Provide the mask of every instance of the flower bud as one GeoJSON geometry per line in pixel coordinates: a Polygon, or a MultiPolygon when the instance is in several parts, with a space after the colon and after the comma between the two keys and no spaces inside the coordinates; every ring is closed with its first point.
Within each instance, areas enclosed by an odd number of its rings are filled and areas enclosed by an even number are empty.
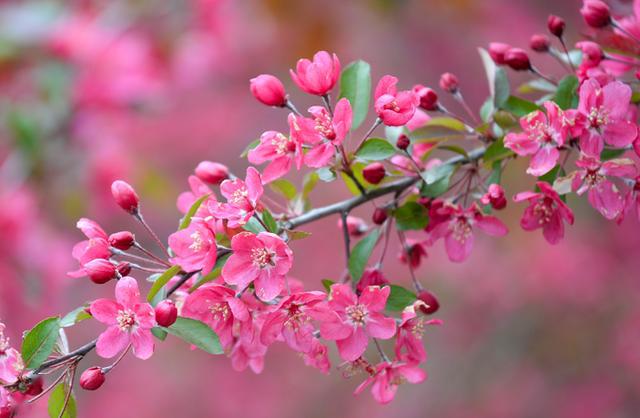
{"type": "Polygon", "coordinates": [[[505,65],[506,63],[504,58],[505,54],[508,50],[512,48],[509,44],[498,42],[491,42],[489,46],[488,52],[493,60],[497,65],[505,65]]]}
{"type": "Polygon", "coordinates": [[[14,411],[13,407],[6,405],[8,406],[4,406],[0,407],[0,418],[12,418],[14,415],[14,411]]]}
{"type": "Polygon", "coordinates": [[[499,184],[491,184],[488,188],[488,192],[481,197],[480,201],[485,205],[491,205],[493,209],[500,210],[506,208],[507,202],[504,190],[499,184]]]}
{"type": "Polygon", "coordinates": [[[283,83],[275,76],[268,74],[262,74],[250,80],[250,89],[255,98],[264,104],[270,106],[284,107],[287,101],[285,89],[283,83]]]}
{"type": "Polygon", "coordinates": [[[547,23],[547,26],[550,33],[559,38],[562,37],[565,27],[565,21],[561,17],[554,15],[549,15],[547,23]]]}
{"type": "Polygon", "coordinates": [[[155,313],[156,321],[160,326],[167,327],[171,326],[176,320],[178,315],[178,311],[176,305],[172,300],[166,299],[157,304],[155,308],[155,313]]]}
{"type": "Polygon", "coordinates": [[[381,208],[376,208],[373,213],[372,218],[372,220],[374,224],[379,225],[383,224],[387,219],[388,218],[387,211],[381,208]]]}
{"type": "Polygon", "coordinates": [[[83,266],[87,276],[96,284],[103,284],[108,282],[116,277],[116,267],[109,260],[103,259],[95,259],[90,261],[83,266]]]}
{"type": "Polygon", "coordinates": [[[82,374],[79,381],[81,387],[86,390],[96,390],[102,386],[105,381],[105,375],[100,367],[92,367],[85,370],[82,374]]]}
{"type": "Polygon", "coordinates": [[[360,293],[364,292],[365,289],[370,286],[384,286],[389,284],[389,282],[382,272],[382,271],[377,268],[369,268],[364,271],[360,280],[357,285],[356,290],[360,293]]]}
{"type": "Polygon", "coordinates": [[[139,198],[132,186],[125,182],[121,180],[117,180],[112,183],[111,187],[111,191],[114,198],[117,204],[123,209],[131,214],[137,213],[139,208],[139,198]]]}
{"type": "Polygon", "coordinates": [[[530,40],[530,48],[537,52],[547,52],[550,46],[550,42],[549,38],[545,35],[541,34],[534,34],[530,40]]]}
{"type": "Polygon", "coordinates": [[[505,54],[504,58],[507,65],[512,69],[518,71],[522,71],[531,69],[531,66],[529,58],[527,54],[523,49],[517,48],[510,48],[505,54]]]}
{"type": "Polygon", "coordinates": [[[577,43],[576,42],[576,47],[581,50],[583,54],[583,58],[582,65],[587,68],[593,68],[598,66],[604,58],[605,56],[603,51],[599,44],[591,41],[582,41],[577,43]]]}
{"type": "Polygon", "coordinates": [[[404,134],[401,134],[398,138],[396,144],[399,150],[405,150],[409,147],[410,143],[410,140],[408,136],[404,134]]]}
{"type": "Polygon", "coordinates": [[[432,89],[421,85],[414,85],[413,90],[414,94],[418,97],[420,101],[419,105],[425,110],[430,111],[434,111],[438,109],[438,96],[436,92],[432,89]]]}
{"type": "Polygon", "coordinates": [[[418,293],[418,299],[426,303],[427,306],[421,305],[420,309],[424,314],[429,315],[435,313],[439,308],[439,303],[435,295],[430,292],[426,290],[423,290],[418,293]]]}
{"type": "Polygon", "coordinates": [[[448,72],[442,74],[439,81],[440,88],[448,92],[453,94],[458,91],[459,85],[457,77],[453,74],[448,72]]]}
{"type": "Polygon", "coordinates": [[[368,165],[364,168],[362,173],[365,180],[371,184],[378,184],[382,181],[386,174],[385,168],[383,164],[379,162],[375,162],[368,165]]]}
{"type": "Polygon", "coordinates": [[[128,276],[131,271],[131,265],[129,262],[123,261],[118,264],[116,268],[118,272],[121,276],[128,276]]]}
{"type": "Polygon", "coordinates": [[[198,164],[195,170],[196,176],[201,180],[206,183],[217,185],[229,177],[229,172],[228,167],[224,165],[219,163],[208,161],[203,161],[198,164]]]}
{"type": "Polygon", "coordinates": [[[585,22],[590,26],[594,28],[603,28],[611,23],[611,16],[609,6],[601,0],[584,0],[583,7],[579,10],[585,22]]]}
{"type": "Polygon", "coordinates": [[[122,231],[111,234],[108,239],[109,245],[115,248],[120,250],[125,251],[132,247],[134,245],[135,241],[134,235],[129,231],[122,231]]]}
{"type": "Polygon", "coordinates": [[[36,396],[43,392],[43,380],[41,377],[37,377],[30,382],[26,389],[24,393],[29,396],[36,396]]]}

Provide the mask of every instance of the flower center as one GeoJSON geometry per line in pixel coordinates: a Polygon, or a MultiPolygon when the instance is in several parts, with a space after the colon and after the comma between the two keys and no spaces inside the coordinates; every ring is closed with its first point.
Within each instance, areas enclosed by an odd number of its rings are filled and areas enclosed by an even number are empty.
{"type": "Polygon", "coordinates": [[[194,252],[198,252],[203,249],[204,243],[204,242],[201,235],[199,231],[196,231],[190,235],[191,240],[192,238],[192,243],[189,247],[189,249],[193,250],[194,252]]]}
{"type": "Polygon", "coordinates": [[[220,321],[220,320],[225,321],[230,317],[230,311],[228,305],[225,303],[212,303],[209,308],[215,320],[220,321]]]}
{"type": "Polygon", "coordinates": [[[538,219],[539,225],[544,225],[550,222],[553,211],[552,204],[548,198],[543,199],[545,200],[540,201],[535,205],[533,210],[535,215],[538,219]]]}
{"type": "Polygon", "coordinates": [[[230,202],[236,205],[242,204],[247,198],[248,196],[248,192],[247,188],[244,185],[234,191],[231,196],[230,202]]]}
{"type": "Polygon", "coordinates": [[[604,176],[599,173],[599,169],[597,170],[588,170],[586,175],[585,180],[589,186],[590,187],[594,187],[601,183],[604,180],[604,176]]]}
{"type": "Polygon", "coordinates": [[[272,140],[272,144],[274,147],[277,154],[281,156],[291,152],[295,151],[295,146],[294,142],[289,140],[290,139],[280,133],[278,133],[272,140]]]}
{"type": "Polygon", "coordinates": [[[333,129],[330,116],[324,112],[322,115],[315,117],[315,130],[328,139],[332,140],[336,138],[336,135],[333,129]]]}
{"type": "Polygon", "coordinates": [[[465,217],[459,217],[453,222],[452,222],[450,227],[452,231],[453,238],[460,243],[464,243],[472,234],[472,230],[471,226],[468,221],[465,217]]]}
{"type": "Polygon", "coordinates": [[[118,312],[117,319],[118,327],[123,331],[130,331],[136,324],[136,317],[135,313],[130,310],[122,310],[118,312]]]}
{"type": "Polygon", "coordinates": [[[361,304],[356,304],[358,305],[353,305],[346,308],[346,313],[350,321],[353,325],[360,326],[364,326],[368,315],[367,307],[361,304]]]}
{"type": "Polygon", "coordinates": [[[395,112],[399,112],[400,110],[400,108],[396,101],[397,100],[392,100],[392,101],[384,105],[383,108],[386,110],[391,110],[395,112]]]}
{"type": "Polygon", "coordinates": [[[265,248],[253,248],[251,251],[251,258],[253,262],[254,266],[261,268],[261,269],[266,267],[275,265],[274,262],[274,254],[265,248]]]}
{"type": "Polygon", "coordinates": [[[603,125],[605,125],[609,122],[609,118],[608,111],[602,106],[597,107],[592,107],[587,117],[589,123],[592,128],[597,128],[603,125]]]}
{"type": "Polygon", "coordinates": [[[310,317],[304,313],[300,305],[296,303],[292,303],[288,309],[288,315],[287,319],[284,323],[284,326],[291,330],[296,331],[304,324],[310,321],[310,317]]]}
{"type": "Polygon", "coordinates": [[[425,326],[424,327],[424,322],[422,318],[418,318],[416,319],[411,321],[409,330],[414,337],[418,339],[421,339],[423,335],[425,326]]]}

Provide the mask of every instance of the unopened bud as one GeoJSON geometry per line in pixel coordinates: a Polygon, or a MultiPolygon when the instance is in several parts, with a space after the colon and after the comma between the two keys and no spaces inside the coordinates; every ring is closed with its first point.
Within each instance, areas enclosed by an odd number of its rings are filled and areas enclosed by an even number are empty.
{"type": "Polygon", "coordinates": [[[130,273],[132,268],[130,263],[125,261],[123,261],[118,264],[116,268],[120,276],[126,276],[130,273]]]}
{"type": "Polygon", "coordinates": [[[398,138],[396,144],[397,148],[404,151],[404,150],[408,149],[408,148],[410,144],[410,140],[408,136],[404,134],[401,134],[398,138]]]}
{"type": "Polygon", "coordinates": [[[559,38],[563,35],[565,27],[565,21],[561,17],[554,15],[549,15],[547,22],[547,26],[550,33],[559,38]]]}
{"type": "Polygon", "coordinates": [[[285,89],[283,83],[275,76],[267,74],[262,74],[250,80],[250,89],[255,98],[264,104],[270,106],[284,107],[287,101],[285,89]]]}
{"type": "Polygon", "coordinates": [[[109,260],[103,259],[94,259],[85,264],[83,267],[87,275],[94,283],[99,284],[103,284],[108,282],[116,277],[116,267],[109,260]]]}
{"type": "Polygon", "coordinates": [[[510,48],[505,54],[504,58],[507,65],[512,69],[518,71],[523,71],[531,69],[531,64],[527,53],[523,49],[517,48],[510,48]]]}
{"type": "Polygon", "coordinates": [[[416,85],[412,88],[414,93],[419,99],[420,103],[420,107],[428,111],[434,111],[438,109],[438,96],[436,92],[432,89],[421,85],[416,85]]]}
{"type": "Polygon", "coordinates": [[[43,390],[43,380],[41,377],[37,377],[30,382],[26,389],[24,393],[29,396],[35,396],[40,394],[43,390]]]}
{"type": "Polygon", "coordinates": [[[122,231],[111,234],[108,239],[109,245],[115,248],[120,250],[125,251],[132,247],[135,242],[134,234],[129,231],[122,231]]]}
{"type": "Polygon", "coordinates": [[[81,387],[86,390],[96,390],[102,386],[105,381],[105,375],[100,367],[91,367],[83,372],[80,378],[79,382],[81,387]]]}
{"type": "Polygon", "coordinates": [[[178,311],[176,306],[174,302],[168,299],[159,302],[155,308],[155,313],[156,321],[160,326],[167,327],[171,326],[176,320],[178,315],[178,311]]]}
{"type": "Polygon", "coordinates": [[[222,164],[214,162],[208,161],[203,161],[198,164],[195,170],[196,176],[201,180],[206,183],[217,185],[229,177],[229,172],[228,167],[222,164]]]}
{"type": "Polygon", "coordinates": [[[453,94],[457,92],[459,88],[459,83],[457,78],[454,74],[446,72],[442,74],[440,78],[439,83],[441,89],[453,94]]]}
{"type": "Polygon", "coordinates": [[[603,28],[611,23],[611,15],[609,6],[601,0],[584,0],[583,7],[579,10],[585,22],[590,26],[594,28],[603,28]]]}
{"type": "Polygon", "coordinates": [[[500,210],[505,208],[507,204],[504,189],[498,183],[489,185],[487,193],[481,197],[480,201],[486,205],[491,205],[493,209],[500,210]]]}
{"type": "Polygon", "coordinates": [[[362,173],[364,178],[368,183],[373,184],[379,184],[384,178],[386,174],[386,170],[383,164],[379,162],[375,162],[368,165],[364,168],[362,173]]]}
{"type": "Polygon", "coordinates": [[[420,309],[424,314],[429,315],[435,313],[439,308],[439,303],[435,295],[430,292],[426,290],[423,290],[418,293],[418,299],[424,302],[427,306],[421,305],[420,309]]]}
{"type": "Polygon", "coordinates": [[[509,44],[498,42],[493,42],[489,44],[488,51],[490,55],[494,62],[498,65],[506,65],[505,58],[505,54],[508,50],[512,48],[509,44]]]}
{"type": "Polygon", "coordinates": [[[117,204],[123,209],[131,214],[137,213],[139,208],[139,198],[132,186],[125,182],[121,180],[117,180],[112,183],[111,188],[112,194],[117,204]]]}
{"type": "Polygon", "coordinates": [[[372,218],[373,223],[377,225],[381,225],[382,224],[386,221],[388,217],[387,212],[385,209],[381,208],[376,208],[373,213],[372,218]]]}
{"type": "Polygon", "coordinates": [[[530,40],[530,48],[537,52],[547,52],[550,46],[550,42],[549,38],[545,35],[541,34],[534,34],[530,40]]]}

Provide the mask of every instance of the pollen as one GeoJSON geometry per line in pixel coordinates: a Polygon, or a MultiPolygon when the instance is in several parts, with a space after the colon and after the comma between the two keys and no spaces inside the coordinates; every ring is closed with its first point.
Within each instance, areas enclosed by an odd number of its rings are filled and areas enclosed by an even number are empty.
{"type": "Polygon", "coordinates": [[[472,234],[472,229],[467,219],[463,217],[459,217],[456,221],[452,222],[450,227],[452,231],[452,235],[455,240],[463,244],[472,234]]]}
{"type": "Polygon", "coordinates": [[[367,307],[361,304],[356,304],[358,305],[353,305],[346,308],[346,313],[351,323],[357,326],[364,326],[366,323],[368,312],[367,307]]]}
{"type": "Polygon", "coordinates": [[[192,251],[197,252],[199,251],[203,248],[204,244],[204,242],[201,235],[199,231],[196,231],[190,235],[191,240],[192,238],[192,243],[189,247],[189,249],[194,250],[192,251]]]}
{"type": "Polygon", "coordinates": [[[230,316],[230,311],[228,305],[225,303],[213,303],[209,308],[215,320],[221,321],[226,321],[230,316]]]}
{"type": "Polygon", "coordinates": [[[128,309],[126,310],[122,310],[118,312],[116,320],[117,320],[118,326],[122,331],[130,331],[136,324],[136,317],[135,313],[128,309]]]}
{"type": "Polygon", "coordinates": [[[253,248],[251,251],[251,258],[254,266],[258,267],[262,269],[268,266],[274,266],[274,254],[265,248],[253,248]]]}

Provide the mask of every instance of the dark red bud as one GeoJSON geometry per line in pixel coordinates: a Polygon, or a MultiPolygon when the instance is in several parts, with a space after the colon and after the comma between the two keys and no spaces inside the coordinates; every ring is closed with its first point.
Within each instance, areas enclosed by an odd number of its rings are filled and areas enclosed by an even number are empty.
{"type": "Polygon", "coordinates": [[[489,44],[488,52],[493,60],[497,65],[506,65],[505,58],[504,59],[505,53],[512,47],[508,44],[499,42],[494,42],[489,44]]]}
{"type": "Polygon", "coordinates": [[[176,320],[178,315],[178,311],[176,306],[174,302],[168,299],[160,302],[155,308],[155,313],[156,321],[160,326],[167,327],[171,326],[176,320]]]}
{"type": "Polygon", "coordinates": [[[442,74],[439,81],[439,84],[442,89],[452,94],[457,92],[459,88],[459,83],[457,78],[454,74],[446,72],[442,74]]]}
{"type": "Polygon", "coordinates": [[[27,395],[31,396],[35,396],[40,394],[43,390],[43,379],[40,377],[37,378],[31,381],[24,393],[27,395]]]}
{"type": "Polygon", "coordinates": [[[429,306],[421,306],[420,309],[424,314],[429,315],[435,313],[439,308],[439,303],[435,295],[430,292],[426,290],[421,290],[418,295],[418,299],[426,303],[429,306]]]}
{"type": "Polygon", "coordinates": [[[102,386],[105,381],[105,375],[100,367],[91,367],[83,372],[81,376],[79,381],[82,388],[86,390],[96,390],[102,386]]]}
{"type": "Polygon", "coordinates": [[[580,12],[585,22],[590,26],[594,28],[602,28],[609,25],[611,22],[610,8],[607,4],[600,0],[585,0],[581,9],[580,12]]]}
{"type": "Polygon", "coordinates": [[[563,35],[565,27],[565,22],[561,17],[554,15],[549,15],[547,23],[548,29],[550,33],[559,38],[563,35]]]}
{"type": "Polygon", "coordinates": [[[531,69],[531,65],[527,52],[519,48],[510,48],[505,54],[504,58],[507,65],[514,70],[519,71],[523,71],[531,69]]]}
{"type": "Polygon", "coordinates": [[[537,52],[547,52],[550,46],[550,42],[549,38],[545,35],[541,34],[534,34],[530,40],[530,48],[537,52]]]}
{"type": "Polygon", "coordinates": [[[94,283],[99,284],[103,284],[108,282],[116,277],[116,266],[108,260],[104,259],[94,259],[85,264],[83,267],[87,275],[94,283]]]}
{"type": "Polygon", "coordinates": [[[420,100],[420,106],[425,110],[429,111],[433,111],[438,110],[438,96],[436,92],[432,89],[421,85],[417,85],[413,87],[413,91],[420,100]]]}
{"type": "Polygon", "coordinates": [[[135,237],[131,232],[127,231],[120,231],[110,235],[108,241],[111,246],[115,248],[120,250],[125,251],[132,247],[135,242],[135,237]]]}
{"type": "Polygon", "coordinates": [[[126,276],[130,273],[132,268],[130,263],[125,261],[123,261],[118,264],[116,268],[118,272],[121,276],[126,276]]]}
{"type": "Polygon", "coordinates": [[[410,140],[408,136],[404,134],[402,134],[398,137],[397,142],[396,144],[399,150],[407,150],[410,144],[410,140]]]}
{"type": "Polygon", "coordinates": [[[371,184],[378,184],[382,181],[386,174],[385,168],[383,164],[379,162],[375,162],[368,165],[364,168],[362,173],[365,180],[371,184]]]}
{"type": "Polygon", "coordinates": [[[117,180],[112,183],[111,188],[112,194],[117,204],[123,209],[131,214],[137,213],[139,206],[139,198],[132,186],[125,182],[121,180],[117,180]]]}
{"type": "Polygon", "coordinates": [[[373,220],[374,224],[380,225],[384,223],[387,219],[388,218],[387,211],[381,208],[376,208],[373,213],[372,218],[372,222],[373,220]]]}
{"type": "Polygon", "coordinates": [[[229,177],[229,172],[228,167],[222,164],[214,162],[208,161],[203,161],[198,164],[195,170],[196,176],[201,180],[206,183],[217,185],[229,177]]]}
{"type": "Polygon", "coordinates": [[[12,407],[10,406],[2,406],[4,407],[0,407],[0,418],[12,418],[14,413],[14,411],[12,407]]]}

